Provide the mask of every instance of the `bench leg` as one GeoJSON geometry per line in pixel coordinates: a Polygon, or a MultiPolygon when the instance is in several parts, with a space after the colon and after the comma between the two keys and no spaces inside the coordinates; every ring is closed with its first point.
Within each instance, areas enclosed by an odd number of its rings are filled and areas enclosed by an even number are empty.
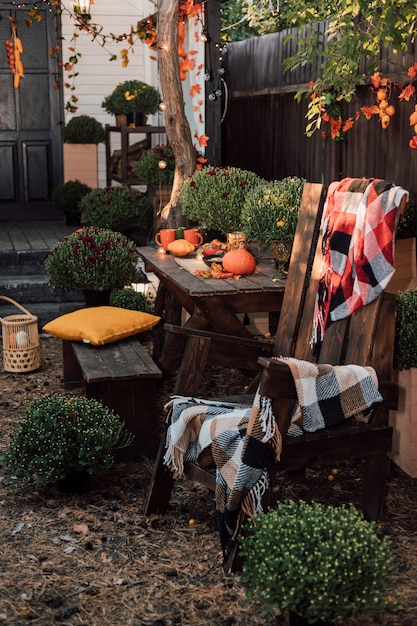
{"type": "Polygon", "coordinates": [[[63,381],[65,389],[69,389],[83,385],[83,375],[77,359],[72,348],[72,342],[63,339],[63,381]]]}

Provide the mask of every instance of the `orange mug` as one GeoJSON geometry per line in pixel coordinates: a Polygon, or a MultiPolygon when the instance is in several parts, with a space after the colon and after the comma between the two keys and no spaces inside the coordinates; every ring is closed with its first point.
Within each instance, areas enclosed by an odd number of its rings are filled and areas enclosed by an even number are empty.
{"type": "Polygon", "coordinates": [[[166,251],[168,251],[168,244],[176,240],[176,229],[162,229],[155,235],[155,242],[166,251]]]}
{"type": "Polygon", "coordinates": [[[184,239],[188,241],[197,247],[203,243],[204,239],[198,229],[194,228],[192,229],[188,229],[184,230],[184,239]]]}

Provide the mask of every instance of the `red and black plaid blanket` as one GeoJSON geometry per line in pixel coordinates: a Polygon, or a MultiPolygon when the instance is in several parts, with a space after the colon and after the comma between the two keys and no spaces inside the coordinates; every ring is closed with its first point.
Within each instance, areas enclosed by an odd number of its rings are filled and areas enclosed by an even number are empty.
{"type": "Polygon", "coordinates": [[[313,321],[312,346],[321,341],[325,330],[332,322],[349,316],[360,307],[373,301],[387,286],[394,272],[394,232],[398,208],[404,195],[408,195],[405,190],[379,179],[346,179],[330,184],[323,215],[321,229],[323,236],[323,259],[313,321]]]}

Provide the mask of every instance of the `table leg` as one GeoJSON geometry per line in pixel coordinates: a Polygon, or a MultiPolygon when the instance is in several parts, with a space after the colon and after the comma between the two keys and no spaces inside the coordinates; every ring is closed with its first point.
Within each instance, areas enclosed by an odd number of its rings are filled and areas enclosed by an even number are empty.
{"type": "Polygon", "coordinates": [[[243,322],[240,321],[236,314],[227,307],[225,300],[218,296],[214,296],[209,298],[199,299],[194,300],[197,306],[215,331],[223,334],[251,338],[251,334],[243,322]]]}
{"type": "MultiPolygon", "coordinates": [[[[164,285],[160,282],[156,296],[154,313],[163,319],[165,323],[169,323],[175,325],[181,325],[181,305],[164,285]]],[[[153,330],[153,359],[157,361],[162,351],[162,347],[164,339],[164,330],[162,324],[158,324],[153,330]]]]}

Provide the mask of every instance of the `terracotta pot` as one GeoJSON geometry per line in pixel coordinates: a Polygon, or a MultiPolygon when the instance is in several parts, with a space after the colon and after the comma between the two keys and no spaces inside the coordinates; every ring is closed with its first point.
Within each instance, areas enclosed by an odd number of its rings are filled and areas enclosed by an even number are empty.
{"type": "Polygon", "coordinates": [[[121,127],[127,126],[127,118],[126,114],[118,114],[114,117],[116,117],[116,126],[121,127]]]}

